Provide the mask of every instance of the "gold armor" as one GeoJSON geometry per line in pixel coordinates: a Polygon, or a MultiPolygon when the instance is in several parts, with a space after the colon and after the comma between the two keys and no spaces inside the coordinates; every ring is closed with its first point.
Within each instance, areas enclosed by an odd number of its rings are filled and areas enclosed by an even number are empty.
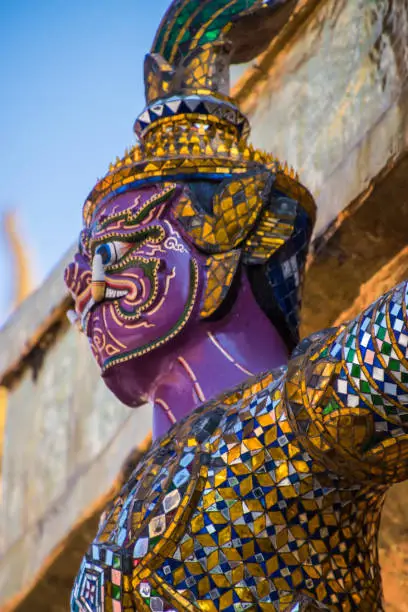
{"type": "Polygon", "coordinates": [[[72,597],[78,604],[85,603],[92,584],[96,599],[103,588],[105,611],[128,611],[175,610],[217,612],[248,610],[272,611],[322,609],[345,612],[355,610],[374,612],[382,610],[380,571],[377,552],[378,526],[384,495],[391,484],[405,479],[408,471],[408,451],[407,286],[406,282],[379,300],[349,325],[317,334],[300,344],[287,367],[258,377],[206,405],[173,428],[167,437],[156,443],[129,480],[99,532],[84,562],[72,597]]]}

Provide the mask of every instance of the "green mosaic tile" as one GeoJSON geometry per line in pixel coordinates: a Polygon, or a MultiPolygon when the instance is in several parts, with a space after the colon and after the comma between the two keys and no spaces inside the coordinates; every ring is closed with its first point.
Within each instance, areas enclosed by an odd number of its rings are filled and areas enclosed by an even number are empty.
{"type": "Polygon", "coordinates": [[[113,599],[118,600],[120,600],[121,596],[121,589],[119,586],[112,584],[112,595],[113,599]]]}
{"type": "MultiPolygon", "coordinates": [[[[204,2],[200,0],[182,0],[174,5],[164,20],[158,32],[152,49],[152,53],[160,53],[167,61],[173,56],[178,46],[183,46],[184,56],[196,38],[196,32],[204,25],[204,32],[197,42],[199,46],[211,41],[216,41],[227,26],[243,12],[258,5],[261,11],[259,0],[208,0],[204,2]],[[186,27],[186,31],[178,41],[180,31],[186,27]]],[[[265,1],[261,5],[266,6],[273,3],[265,1]]]]}
{"type": "Polygon", "coordinates": [[[382,347],[381,348],[381,353],[385,355],[390,356],[392,351],[392,345],[388,343],[384,342],[382,347]]]}
{"type": "Polygon", "coordinates": [[[360,380],[360,390],[364,393],[369,393],[371,392],[371,388],[369,384],[366,380],[360,380]]]}
{"type": "Polygon", "coordinates": [[[323,413],[325,416],[332,413],[333,412],[340,409],[340,407],[338,403],[335,400],[331,399],[328,403],[323,410],[323,413]]]}
{"type": "Polygon", "coordinates": [[[361,374],[361,369],[359,365],[357,364],[353,364],[351,370],[351,375],[355,377],[359,378],[361,374]]]}
{"type": "Polygon", "coordinates": [[[381,327],[378,332],[377,334],[377,338],[381,340],[385,340],[384,339],[386,335],[386,328],[381,327]]]}
{"type": "Polygon", "coordinates": [[[389,360],[388,367],[391,371],[395,371],[397,372],[400,370],[401,366],[400,362],[397,360],[392,358],[389,360]]]}
{"type": "Polygon", "coordinates": [[[350,349],[347,354],[346,359],[348,363],[352,363],[354,359],[356,352],[355,350],[351,349],[350,349]]]}

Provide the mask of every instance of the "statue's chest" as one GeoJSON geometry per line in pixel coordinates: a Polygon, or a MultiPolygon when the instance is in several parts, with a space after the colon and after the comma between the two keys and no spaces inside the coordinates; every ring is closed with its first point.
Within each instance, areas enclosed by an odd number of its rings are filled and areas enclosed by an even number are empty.
{"type": "MultiPolygon", "coordinates": [[[[102,585],[104,598],[121,602],[122,609],[153,610],[204,610],[232,612],[249,609],[260,602],[285,610],[299,593],[305,592],[332,610],[354,610],[366,597],[373,611],[378,609],[379,577],[369,529],[360,529],[368,523],[373,527],[377,518],[364,516],[367,506],[356,506],[354,489],[341,487],[335,476],[320,468],[300,446],[290,429],[283,410],[276,411],[269,406],[257,411],[251,406],[224,419],[223,426],[199,445],[192,436],[183,438],[183,447],[178,443],[143,464],[140,473],[104,524],[86,560],[76,586],[77,597],[94,597],[89,586],[90,576],[102,585]],[[367,598],[367,583],[371,591],[367,598]]],[[[199,428],[209,427],[208,420],[201,419],[199,428]]]]}
{"type": "Polygon", "coordinates": [[[380,591],[377,559],[370,532],[378,515],[367,513],[367,505],[356,502],[357,489],[341,487],[335,477],[318,468],[307,454],[298,447],[295,441],[282,434],[280,441],[265,447],[252,437],[236,445],[224,442],[213,452],[195,509],[184,524],[178,545],[169,544],[167,557],[154,574],[173,593],[184,593],[188,599],[203,605],[210,600],[214,610],[224,610],[223,602],[239,597],[242,602],[262,602],[280,606],[283,611],[301,591],[310,593],[323,605],[335,610],[351,609],[366,597],[367,581],[371,582],[370,610],[375,610],[376,599],[380,591]]]}

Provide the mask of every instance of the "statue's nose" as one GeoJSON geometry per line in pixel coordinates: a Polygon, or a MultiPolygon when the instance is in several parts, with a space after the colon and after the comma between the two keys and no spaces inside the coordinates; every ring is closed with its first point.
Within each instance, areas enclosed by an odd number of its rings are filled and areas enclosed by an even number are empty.
{"type": "Polygon", "coordinates": [[[76,254],[74,259],[66,268],[64,274],[64,280],[69,290],[74,298],[82,294],[91,283],[91,271],[89,265],[83,256],[79,254],[76,254]]]}
{"type": "Polygon", "coordinates": [[[102,255],[98,253],[96,253],[93,258],[92,267],[92,297],[95,302],[99,302],[102,301],[105,295],[106,282],[105,281],[105,273],[102,255]]]}

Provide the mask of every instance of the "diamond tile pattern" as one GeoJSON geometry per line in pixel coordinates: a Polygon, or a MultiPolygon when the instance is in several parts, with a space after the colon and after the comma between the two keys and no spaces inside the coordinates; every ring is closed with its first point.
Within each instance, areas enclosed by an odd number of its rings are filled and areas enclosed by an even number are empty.
{"type": "Polygon", "coordinates": [[[83,563],[72,596],[72,612],[106,610],[235,612],[245,610],[286,611],[327,610],[338,612],[361,610],[382,611],[380,575],[377,550],[378,525],[384,495],[389,485],[408,477],[408,427],[405,420],[408,404],[401,403],[405,390],[398,383],[386,385],[386,380],[394,380],[393,368],[374,372],[374,362],[382,364],[383,356],[405,354],[407,283],[382,298],[348,326],[316,334],[297,349],[288,367],[254,378],[238,388],[205,405],[173,427],[165,438],[157,442],[136,469],[105,520],[83,563]],[[388,332],[380,343],[374,330],[381,328],[388,332]],[[384,348],[384,343],[390,343],[393,351],[384,348]],[[376,362],[367,351],[373,350],[376,362]]]}
{"type": "Polygon", "coordinates": [[[203,297],[203,303],[200,314],[203,319],[213,315],[226,298],[239,265],[241,254],[239,250],[233,250],[227,253],[215,254],[207,258],[206,267],[206,276],[205,293],[203,297]]]}
{"type": "Polygon", "coordinates": [[[283,175],[274,175],[267,173],[256,173],[223,182],[213,201],[213,215],[204,212],[194,198],[187,195],[180,200],[175,210],[175,214],[194,244],[202,251],[221,255],[214,258],[209,258],[207,264],[207,291],[202,316],[208,316],[216,310],[227,293],[237,268],[240,249],[243,262],[249,267],[256,266],[255,278],[249,271],[249,279],[254,278],[252,285],[259,304],[275,325],[287,330],[286,337],[289,346],[294,346],[298,341],[298,330],[302,288],[305,264],[312,228],[311,218],[304,207],[287,194],[301,196],[303,203],[308,197],[296,187],[296,182],[283,175]],[[261,279],[258,271],[262,270],[261,279]]]}
{"type": "Polygon", "coordinates": [[[229,24],[248,13],[260,12],[275,5],[281,4],[286,0],[214,0],[204,3],[200,0],[175,0],[171,5],[157,33],[152,49],[152,53],[159,54],[169,61],[174,61],[175,58],[185,57],[191,48],[204,45],[208,42],[214,42],[221,38],[223,32],[228,30],[229,24]],[[180,30],[184,31],[184,37],[180,37],[180,30]]]}
{"type": "Polygon", "coordinates": [[[286,183],[282,184],[280,175],[274,185],[270,208],[265,210],[265,214],[254,233],[249,236],[244,252],[244,260],[252,264],[262,264],[249,271],[249,277],[258,302],[274,324],[278,326],[288,345],[293,349],[299,341],[299,334],[298,330],[301,304],[301,293],[303,284],[306,260],[312,229],[311,219],[299,202],[288,196],[292,191],[286,183]],[[264,227],[267,222],[270,227],[264,227]]]}
{"type": "Polygon", "coordinates": [[[154,104],[146,108],[136,121],[134,128],[136,135],[141,139],[153,123],[160,119],[174,117],[193,113],[197,115],[208,116],[213,116],[222,121],[226,121],[238,129],[240,135],[248,136],[249,132],[248,121],[234,105],[226,100],[219,99],[209,95],[186,94],[169,97],[163,100],[155,101],[154,104]]]}
{"type": "Polygon", "coordinates": [[[268,172],[263,172],[241,177],[236,177],[221,184],[220,188],[213,198],[213,214],[209,215],[202,211],[193,198],[186,197],[182,198],[177,206],[175,213],[178,219],[196,246],[208,253],[213,252],[217,253],[230,251],[241,243],[252,229],[268,198],[274,176],[268,172]]]}

